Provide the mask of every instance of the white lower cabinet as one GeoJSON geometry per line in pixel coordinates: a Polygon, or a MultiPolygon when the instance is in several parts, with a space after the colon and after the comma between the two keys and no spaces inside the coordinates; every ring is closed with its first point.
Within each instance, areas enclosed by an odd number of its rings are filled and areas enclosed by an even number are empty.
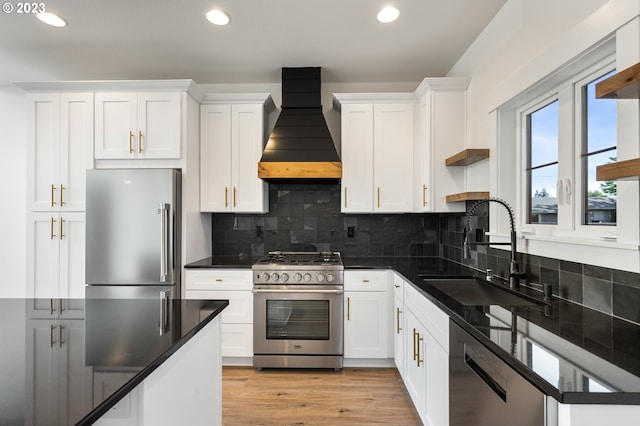
{"type": "Polygon", "coordinates": [[[190,299],[222,299],[229,300],[229,306],[221,313],[221,348],[224,365],[253,365],[253,295],[251,291],[253,286],[251,269],[236,270],[232,269],[187,269],[185,275],[185,298],[190,299]]]}
{"type": "Polygon", "coordinates": [[[393,297],[390,289],[389,270],[345,271],[344,296],[344,350],[345,366],[386,366],[391,364],[393,358],[392,331],[392,323],[388,314],[391,310],[393,297]]]}
{"type": "Polygon", "coordinates": [[[404,352],[404,382],[417,411],[424,424],[428,426],[445,426],[449,424],[448,377],[449,368],[448,363],[448,332],[449,320],[448,316],[410,285],[404,285],[404,317],[403,321],[405,341],[404,352]]]}
{"type": "Polygon", "coordinates": [[[92,409],[92,368],[85,365],[84,352],[84,320],[37,320],[27,320],[28,339],[26,345],[27,404],[32,408],[26,410],[28,417],[26,424],[40,425],[53,424],[74,424],[92,409]]]}

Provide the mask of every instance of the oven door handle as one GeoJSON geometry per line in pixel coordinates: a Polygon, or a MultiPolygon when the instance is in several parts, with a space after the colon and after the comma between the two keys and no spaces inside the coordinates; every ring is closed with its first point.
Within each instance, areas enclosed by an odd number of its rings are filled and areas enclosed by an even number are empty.
{"type": "Polygon", "coordinates": [[[286,290],[282,289],[256,289],[252,289],[252,293],[304,293],[327,294],[342,294],[345,292],[342,290],[321,290],[301,289],[297,289],[293,290],[293,289],[286,290]]]}

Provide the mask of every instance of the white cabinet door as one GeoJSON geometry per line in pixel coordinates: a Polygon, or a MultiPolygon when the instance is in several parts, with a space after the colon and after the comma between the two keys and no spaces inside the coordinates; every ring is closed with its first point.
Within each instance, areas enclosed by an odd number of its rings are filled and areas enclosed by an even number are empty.
{"type": "Polygon", "coordinates": [[[156,92],[124,93],[107,92],[95,94],[95,159],[179,159],[181,143],[181,94],[177,92],[156,92]]]}
{"type": "Polygon", "coordinates": [[[345,296],[344,351],[345,358],[359,358],[370,359],[391,357],[390,351],[389,332],[390,327],[389,314],[389,295],[385,292],[345,292],[345,296]]]}
{"type": "Polygon", "coordinates": [[[137,143],[138,159],[179,159],[181,151],[181,120],[180,93],[174,92],[142,92],[137,95],[137,143]]]}
{"type": "Polygon", "coordinates": [[[403,378],[405,377],[405,334],[404,315],[405,317],[404,307],[402,299],[394,295],[394,360],[396,367],[403,378]]]}
{"type": "Polygon", "coordinates": [[[257,176],[257,165],[262,154],[264,125],[264,104],[206,104],[201,106],[201,212],[234,212],[263,213],[268,210],[268,184],[257,176]]]}
{"type": "Polygon", "coordinates": [[[448,351],[443,348],[429,332],[425,330],[424,339],[425,348],[426,384],[426,410],[423,418],[425,425],[430,426],[449,425],[449,395],[448,376],[449,372],[448,361],[448,351]]]}
{"type": "Polygon", "coordinates": [[[257,176],[257,166],[263,152],[263,134],[264,130],[263,117],[263,105],[257,104],[240,104],[232,105],[231,142],[232,151],[231,156],[232,168],[231,172],[232,178],[232,210],[239,212],[257,212],[262,213],[268,211],[268,204],[267,183],[257,176]]]}
{"type": "Polygon", "coordinates": [[[212,212],[226,212],[231,211],[230,195],[231,185],[231,170],[232,166],[231,153],[231,105],[201,105],[201,124],[200,163],[201,178],[200,195],[201,199],[200,206],[201,211],[212,212]]]}
{"type": "Polygon", "coordinates": [[[425,331],[420,323],[414,314],[410,309],[406,309],[404,318],[405,330],[405,346],[406,350],[405,357],[405,385],[417,411],[423,421],[426,407],[426,400],[425,396],[427,377],[427,371],[425,365],[425,352],[424,337],[425,331]]]}
{"type": "Polygon", "coordinates": [[[95,93],[95,150],[94,155],[96,159],[124,159],[135,158],[137,151],[137,93],[112,93],[95,93]]]}
{"type": "Polygon", "coordinates": [[[374,174],[373,184],[375,193],[374,206],[374,212],[411,212],[413,207],[413,104],[392,104],[374,104],[374,160],[373,164],[374,174]]]}
{"type": "Polygon", "coordinates": [[[27,97],[28,105],[27,145],[28,161],[27,194],[28,209],[32,211],[82,211],[85,207],[85,170],[92,167],[93,137],[93,93],[29,93],[27,97]]]}
{"type": "Polygon", "coordinates": [[[85,238],[84,213],[75,212],[63,214],[37,212],[28,214],[27,245],[27,273],[26,294],[27,298],[34,298],[33,306],[29,307],[29,314],[38,317],[60,317],[77,318],[82,317],[84,306],[83,300],[85,283],[84,270],[84,252],[85,238]]]}
{"type": "Polygon", "coordinates": [[[373,178],[373,148],[374,144],[373,127],[373,104],[344,104],[341,109],[341,120],[342,148],[341,159],[343,166],[341,205],[341,211],[345,213],[366,212],[373,212],[373,194],[372,190],[373,178]]]}

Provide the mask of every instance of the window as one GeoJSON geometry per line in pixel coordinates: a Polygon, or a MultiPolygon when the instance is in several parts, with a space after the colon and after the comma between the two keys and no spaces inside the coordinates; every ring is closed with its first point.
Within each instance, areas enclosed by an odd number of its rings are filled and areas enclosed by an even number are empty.
{"type": "Polygon", "coordinates": [[[520,194],[522,222],[530,226],[533,233],[540,235],[564,235],[578,230],[577,237],[595,237],[602,234],[602,226],[608,226],[607,230],[612,230],[617,218],[616,208],[617,203],[615,182],[596,182],[596,166],[616,160],[617,122],[616,102],[611,99],[595,99],[595,85],[615,72],[613,57],[608,57],[560,80],[546,86],[546,91],[541,90],[516,110],[517,126],[521,129],[518,143],[521,156],[520,194]]]}
{"type": "Polygon", "coordinates": [[[556,100],[531,113],[526,114],[527,143],[528,149],[527,162],[527,190],[529,203],[527,207],[529,223],[538,223],[557,224],[557,216],[556,186],[558,179],[558,101],[556,100]]]}
{"type": "Polygon", "coordinates": [[[582,223],[586,225],[614,225],[616,221],[616,204],[617,186],[615,181],[600,182],[596,181],[596,167],[616,160],[616,145],[617,133],[616,112],[617,102],[606,99],[595,99],[595,87],[598,82],[612,75],[612,71],[595,80],[581,86],[582,120],[583,135],[582,148],[582,169],[583,191],[582,195],[583,211],[582,223]]]}

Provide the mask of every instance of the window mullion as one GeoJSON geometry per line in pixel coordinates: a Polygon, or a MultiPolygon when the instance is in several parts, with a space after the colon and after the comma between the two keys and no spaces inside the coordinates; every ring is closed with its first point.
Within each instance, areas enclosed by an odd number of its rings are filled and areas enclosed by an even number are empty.
{"type": "Polygon", "coordinates": [[[559,117],[558,134],[558,183],[557,187],[558,209],[558,231],[566,231],[575,229],[575,217],[574,212],[579,199],[576,195],[576,187],[580,186],[574,178],[574,157],[575,153],[574,142],[574,119],[575,115],[573,99],[574,99],[573,86],[569,84],[560,89],[558,96],[559,107],[558,110],[559,117]]]}

